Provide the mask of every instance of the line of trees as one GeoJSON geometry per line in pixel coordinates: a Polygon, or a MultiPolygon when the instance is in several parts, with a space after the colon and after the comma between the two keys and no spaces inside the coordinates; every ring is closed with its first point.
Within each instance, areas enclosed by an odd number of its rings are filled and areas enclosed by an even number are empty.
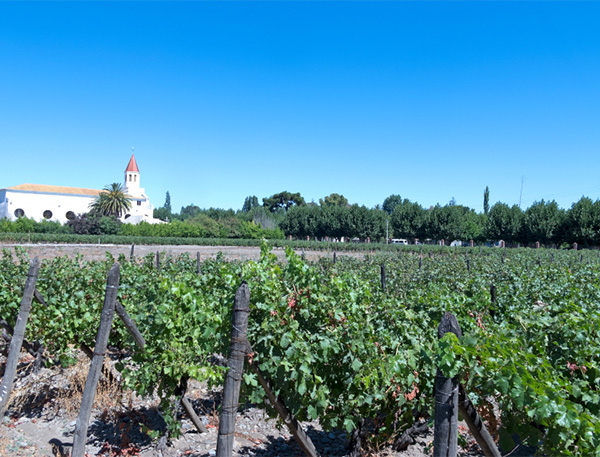
{"type": "MultiPolygon", "coordinates": [[[[317,205],[297,206],[289,209],[279,226],[284,233],[298,238],[313,237],[358,237],[362,239],[382,240],[386,235],[386,222],[388,237],[425,240],[472,240],[479,242],[503,240],[508,243],[526,245],[532,244],[538,241],[545,245],[557,245],[576,242],[584,246],[600,246],[600,201],[583,197],[568,210],[561,209],[555,201],[539,201],[523,211],[516,205],[511,207],[499,202],[488,208],[487,213],[477,213],[473,209],[451,202],[445,206],[437,205],[427,209],[398,195],[392,195],[385,200],[381,208],[370,209],[356,205],[337,206],[317,205]]],[[[485,197],[489,198],[489,190],[486,189],[485,197]]]]}
{"type": "Polygon", "coordinates": [[[122,224],[117,218],[131,204],[118,183],[106,187],[98,199],[91,205],[90,212],[78,216],[64,225],[48,221],[38,222],[25,218],[12,222],[7,219],[0,220],[0,232],[23,232],[138,235],[149,236],[238,238],[279,238],[290,235],[297,238],[358,238],[362,240],[382,241],[388,238],[404,238],[410,240],[454,240],[482,242],[503,240],[510,244],[530,245],[538,241],[545,245],[558,245],[576,242],[583,246],[600,246],[600,200],[594,201],[584,196],[568,210],[561,209],[555,201],[538,201],[525,210],[499,202],[489,207],[489,188],[485,188],[483,201],[484,213],[478,213],[468,207],[457,204],[453,197],[448,204],[425,208],[398,195],[391,195],[374,208],[352,204],[341,194],[333,193],[315,202],[306,203],[301,194],[284,191],[262,199],[262,206],[255,195],[246,197],[241,210],[211,208],[203,209],[193,204],[183,207],[179,213],[172,213],[170,193],[166,193],[165,205],[155,210],[154,216],[167,224],[122,224]]]}

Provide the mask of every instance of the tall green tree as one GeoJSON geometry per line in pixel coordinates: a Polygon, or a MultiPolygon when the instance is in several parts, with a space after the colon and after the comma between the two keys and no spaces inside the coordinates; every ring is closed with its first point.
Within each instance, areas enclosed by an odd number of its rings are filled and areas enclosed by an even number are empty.
{"type": "Polygon", "coordinates": [[[259,206],[258,199],[255,195],[246,197],[241,211],[246,212],[246,213],[259,206]]]}
{"type": "Polygon", "coordinates": [[[166,194],[165,202],[163,206],[165,209],[165,210],[169,212],[169,215],[172,211],[171,203],[171,199],[169,191],[167,191],[166,194]]]}
{"type": "Polygon", "coordinates": [[[593,202],[590,198],[582,197],[578,202],[574,203],[570,209],[566,213],[563,225],[563,233],[564,239],[570,243],[576,242],[582,245],[600,245],[600,199],[593,202]]]}
{"type": "Polygon", "coordinates": [[[263,205],[270,210],[268,211],[274,212],[281,208],[286,211],[292,206],[304,206],[305,202],[304,198],[298,193],[291,193],[287,191],[284,191],[273,195],[267,198],[263,198],[263,205]]]}
{"type": "Polygon", "coordinates": [[[179,215],[179,219],[183,221],[194,217],[201,213],[202,211],[197,205],[191,204],[185,207],[182,207],[179,215]]]}
{"type": "Polygon", "coordinates": [[[497,241],[502,240],[512,243],[521,241],[523,220],[523,213],[517,204],[510,207],[504,203],[498,202],[492,206],[488,213],[485,228],[485,237],[489,240],[497,241]]]}
{"type": "Polygon", "coordinates": [[[383,211],[387,212],[389,216],[390,215],[392,214],[396,205],[401,204],[403,201],[401,196],[396,194],[392,194],[385,199],[382,206],[383,211]]]}
{"type": "Polygon", "coordinates": [[[319,204],[322,206],[339,206],[344,207],[348,206],[348,201],[342,194],[333,193],[328,196],[324,197],[323,199],[319,199],[319,204]]]}
{"type": "Polygon", "coordinates": [[[113,216],[118,218],[126,214],[131,209],[131,198],[125,194],[123,185],[119,183],[113,183],[104,187],[104,188],[98,196],[90,206],[91,211],[106,216],[113,216]]]}
{"type": "Polygon", "coordinates": [[[401,203],[396,204],[390,218],[390,223],[394,237],[410,239],[426,237],[424,230],[426,215],[425,210],[417,203],[410,202],[408,199],[404,199],[401,203]]]}
{"type": "Polygon", "coordinates": [[[489,188],[487,185],[484,191],[483,207],[484,213],[485,214],[487,215],[489,211],[489,188]]]}
{"type": "Polygon", "coordinates": [[[542,199],[540,202],[536,202],[525,211],[524,218],[524,237],[526,241],[531,243],[538,241],[544,244],[555,243],[560,242],[561,229],[564,216],[564,211],[560,209],[555,201],[546,202],[542,199]]]}

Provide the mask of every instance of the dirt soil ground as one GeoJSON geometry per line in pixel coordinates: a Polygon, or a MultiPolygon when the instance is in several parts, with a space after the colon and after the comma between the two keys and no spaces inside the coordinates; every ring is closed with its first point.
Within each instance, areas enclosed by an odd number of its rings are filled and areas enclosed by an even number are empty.
{"type": "MultiPolygon", "coordinates": [[[[123,392],[118,382],[100,382],[88,431],[86,456],[114,456],[211,457],[216,455],[220,389],[212,390],[197,382],[191,383],[186,395],[200,418],[208,429],[208,433],[199,433],[181,409],[178,416],[183,432],[179,438],[169,440],[153,437],[152,430],[165,431],[164,421],[157,407],[158,398],[140,398],[129,392],[123,392]]],[[[0,425],[0,456],[61,456],[69,454],[82,393],[90,361],[81,353],[79,363],[69,368],[56,367],[44,368],[33,374],[33,357],[23,355],[7,413],[0,425]]],[[[258,405],[242,405],[237,413],[234,456],[299,456],[303,454],[288,429],[273,419],[269,419],[258,405]]],[[[80,254],[87,259],[104,259],[107,251],[117,258],[120,253],[129,256],[131,247],[111,245],[71,245],[38,244],[22,246],[32,258],[38,256],[43,259],[80,254]]],[[[213,257],[219,252],[232,259],[257,259],[260,254],[259,248],[249,247],[165,246],[135,246],[135,256],[142,256],[159,251],[174,256],[187,252],[194,256],[199,252],[202,258],[213,257]]],[[[324,432],[316,421],[302,425],[322,456],[349,456],[349,436],[343,431],[324,432]]],[[[403,451],[392,451],[390,444],[375,448],[364,449],[363,455],[410,457],[432,456],[432,433],[431,429],[403,451]]],[[[478,446],[469,435],[466,426],[462,423],[459,430],[462,436],[459,457],[481,456],[478,446]]],[[[305,256],[312,260],[332,253],[306,251],[305,256]]],[[[518,449],[512,456],[532,455],[530,451],[518,449]]],[[[0,376],[2,376],[6,359],[0,355],[0,376]]],[[[3,244],[0,248],[14,249],[15,245],[3,244]]],[[[283,257],[283,250],[276,250],[277,255],[283,257]]],[[[363,256],[363,252],[350,255],[363,256]]]]}
{"type": "MultiPolygon", "coordinates": [[[[89,260],[104,260],[106,252],[111,253],[116,259],[121,254],[129,258],[131,251],[131,245],[95,244],[22,244],[0,243],[0,250],[5,249],[12,251],[18,246],[24,249],[32,259],[37,255],[41,260],[65,256],[73,257],[78,254],[89,260]]],[[[174,257],[187,252],[193,258],[199,252],[202,259],[213,258],[220,252],[227,258],[239,260],[257,260],[260,256],[260,247],[252,247],[221,246],[145,245],[135,245],[134,250],[134,257],[141,257],[158,252],[174,257]]],[[[332,257],[334,253],[325,251],[305,251],[305,257],[309,260],[315,260],[321,257],[332,257]]],[[[273,252],[280,258],[285,258],[285,252],[283,248],[277,248],[273,252]]],[[[363,257],[365,253],[357,253],[345,252],[339,255],[358,257],[363,257]]],[[[304,251],[298,250],[296,251],[299,255],[304,251]]]]}
{"type": "MultiPolygon", "coordinates": [[[[118,381],[108,381],[106,377],[99,383],[92,416],[89,423],[86,456],[153,456],[174,457],[178,456],[209,457],[216,455],[221,389],[210,390],[203,384],[191,381],[186,396],[209,431],[200,434],[181,408],[178,414],[183,433],[179,438],[169,440],[153,437],[152,430],[165,431],[165,423],[158,409],[158,398],[141,398],[130,392],[122,391],[118,381]]],[[[26,355],[22,357],[7,413],[0,426],[0,456],[64,456],[69,455],[82,394],[90,361],[80,352],[79,363],[69,368],[58,367],[44,368],[33,374],[33,357],[26,355]]],[[[285,426],[267,417],[266,413],[255,405],[241,405],[237,414],[233,456],[301,456],[302,452],[285,426]]],[[[324,432],[317,421],[301,424],[322,456],[348,456],[349,436],[343,431],[324,432]]],[[[403,452],[394,452],[389,445],[365,449],[364,455],[419,457],[432,455],[432,433],[430,431],[416,438],[416,442],[403,452]]],[[[466,427],[460,425],[467,444],[460,451],[460,457],[480,456],[477,446],[466,432],[466,427]]],[[[5,357],[0,358],[0,372],[4,370],[5,357]]]]}

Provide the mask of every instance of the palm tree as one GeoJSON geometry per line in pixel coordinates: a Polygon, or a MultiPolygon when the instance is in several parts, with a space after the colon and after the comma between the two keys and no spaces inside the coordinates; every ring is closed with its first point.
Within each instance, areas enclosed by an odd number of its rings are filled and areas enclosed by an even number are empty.
{"type": "Polygon", "coordinates": [[[123,189],[123,185],[119,183],[113,183],[113,184],[105,186],[94,202],[90,204],[90,209],[94,212],[107,216],[114,216],[118,218],[127,212],[131,207],[131,198],[126,195],[123,189]]]}

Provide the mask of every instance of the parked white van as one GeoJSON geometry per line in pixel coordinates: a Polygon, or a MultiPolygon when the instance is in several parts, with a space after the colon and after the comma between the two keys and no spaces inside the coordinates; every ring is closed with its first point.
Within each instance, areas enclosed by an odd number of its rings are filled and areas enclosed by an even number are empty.
{"type": "Polygon", "coordinates": [[[390,241],[394,244],[400,244],[407,245],[409,244],[407,240],[405,239],[393,239],[390,241]]]}

